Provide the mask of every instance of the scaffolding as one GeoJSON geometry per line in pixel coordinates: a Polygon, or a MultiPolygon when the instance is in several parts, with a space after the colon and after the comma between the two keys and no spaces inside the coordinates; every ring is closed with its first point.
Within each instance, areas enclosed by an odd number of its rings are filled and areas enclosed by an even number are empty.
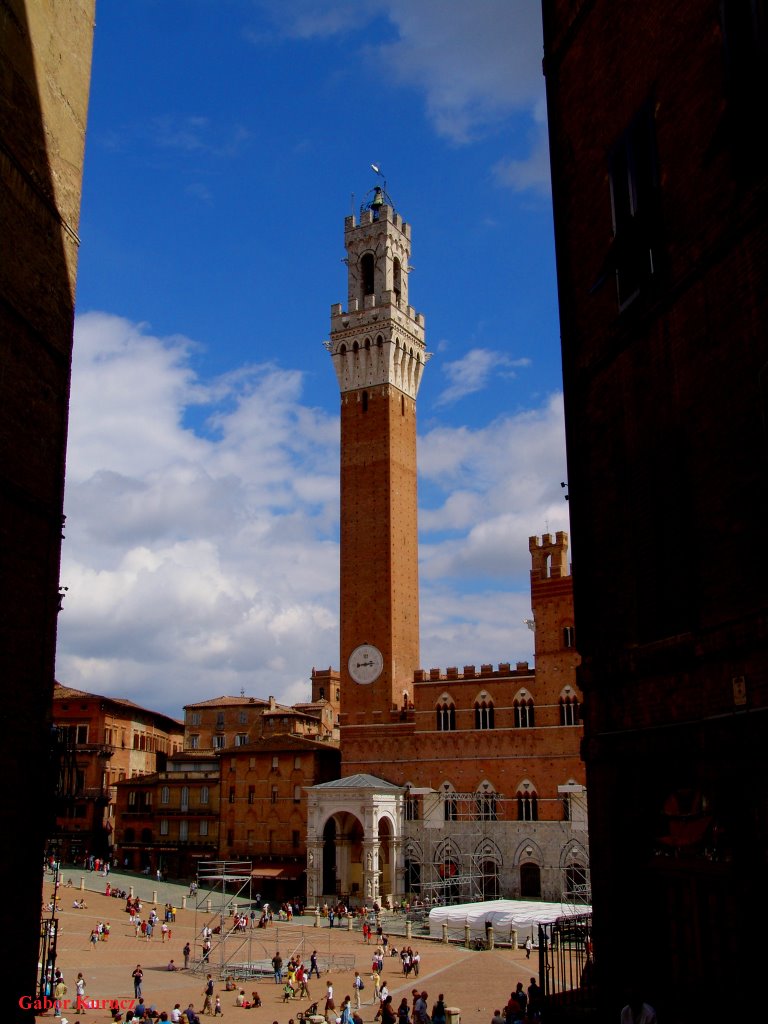
{"type": "MultiPolygon", "coordinates": [[[[230,977],[237,980],[273,975],[272,959],[276,950],[280,949],[285,963],[292,957],[308,961],[309,955],[319,944],[319,936],[315,930],[308,939],[302,926],[299,932],[295,927],[280,928],[279,923],[262,930],[255,926],[251,913],[268,913],[269,903],[259,907],[260,896],[252,897],[252,864],[248,861],[208,861],[199,863],[195,888],[189,893],[195,897],[195,942],[200,945],[201,953],[191,963],[191,973],[202,975],[217,973],[220,980],[230,977]],[[236,925],[236,918],[245,916],[248,923],[242,931],[236,925]],[[210,932],[211,948],[205,953],[205,938],[210,932]]],[[[354,956],[334,954],[331,947],[331,934],[329,929],[327,953],[321,950],[318,958],[323,971],[354,969],[354,956]]]]}
{"type": "MultiPolygon", "coordinates": [[[[516,829],[520,842],[524,842],[526,826],[535,824],[541,829],[542,822],[519,819],[519,797],[507,797],[488,788],[470,792],[411,788],[407,796],[404,828],[405,894],[430,906],[492,900],[501,896],[501,878],[505,857],[509,855],[509,828],[516,829]]],[[[544,828],[560,831],[559,844],[561,849],[560,882],[551,898],[557,901],[559,895],[566,914],[591,904],[591,893],[587,828],[586,792],[581,785],[569,784],[558,788],[567,808],[566,821],[544,821],[544,828]]]]}
{"type": "Polygon", "coordinates": [[[592,898],[588,832],[587,827],[587,802],[586,791],[583,786],[576,784],[558,786],[558,791],[567,803],[571,832],[568,844],[568,850],[562,871],[562,892],[561,901],[565,916],[572,916],[587,907],[591,907],[592,898]]]}
{"type": "Polygon", "coordinates": [[[198,974],[211,973],[216,968],[221,978],[225,977],[234,963],[253,962],[253,930],[250,926],[243,931],[236,927],[235,914],[249,914],[253,908],[252,891],[252,866],[250,861],[236,861],[223,860],[199,862],[195,892],[195,942],[200,944],[200,955],[193,958],[191,971],[198,974]],[[206,949],[206,936],[210,936],[210,948],[206,949]]]}
{"type": "Polygon", "coordinates": [[[404,836],[405,864],[405,888],[408,893],[430,905],[439,905],[479,901],[495,898],[499,893],[499,871],[502,861],[501,852],[493,836],[500,822],[506,820],[504,796],[495,792],[440,792],[430,789],[410,789],[408,800],[422,797],[422,812],[420,821],[406,813],[404,836]]]}

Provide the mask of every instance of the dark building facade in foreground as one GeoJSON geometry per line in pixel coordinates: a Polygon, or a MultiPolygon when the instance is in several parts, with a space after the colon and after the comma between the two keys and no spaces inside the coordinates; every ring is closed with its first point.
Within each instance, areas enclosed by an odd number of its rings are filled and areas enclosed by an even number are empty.
{"type": "Polygon", "coordinates": [[[56,770],[51,721],[68,408],[81,185],[93,31],[94,0],[60,3],[5,0],[0,5],[0,678],[3,690],[4,749],[14,782],[5,787],[4,812],[14,834],[3,845],[3,875],[23,897],[21,911],[12,898],[4,901],[0,931],[14,940],[6,943],[4,962],[15,998],[7,1000],[14,1020],[26,1016],[17,1006],[17,994],[35,991],[40,928],[39,900],[45,844],[55,821],[54,790],[56,770]]]}
{"type": "Polygon", "coordinates": [[[768,496],[768,249],[765,135],[768,5],[758,0],[622,3],[615,0],[543,0],[544,38],[565,392],[576,620],[582,664],[595,935],[595,958],[606,1020],[617,1019],[624,988],[638,984],[666,1022],[708,1019],[720,992],[732,1018],[758,1005],[751,959],[763,940],[755,915],[764,880],[768,847],[768,799],[761,770],[768,731],[768,606],[759,539],[768,496]]]}

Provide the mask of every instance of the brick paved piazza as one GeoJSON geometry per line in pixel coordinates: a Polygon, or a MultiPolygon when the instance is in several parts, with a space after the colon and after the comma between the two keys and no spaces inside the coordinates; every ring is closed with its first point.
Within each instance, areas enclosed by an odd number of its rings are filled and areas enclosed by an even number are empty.
{"type": "MultiPolygon", "coordinates": [[[[137,938],[124,909],[125,901],[103,895],[106,880],[98,874],[65,869],[61,877],[73,880],[74,888],[61,888],[60,933],[57,964],[62,970],[74,1004],[76,973],[83,971],[88,999],[133,998],[132,972],[138,962],[144,970],[143,992],[146,1004],[169,1012],[178,1001],[184,1009],[191,1001],[199,1012],[202,1006],[203,976],[188,971],[168,972],[169,959],[183,965],[182,947],[188,940],[198,956],[200,949],[199,931],[208,918],[180,906],[188,887],[115,874],[110,876],[111,885],[127,889],[130,884],[144,903],[144,917],[151,908],[152,891],[157,891],[159,917],[167,901],[178,908],[171,941],[163,944],[158,930],[151,942],[137,938]],[[91,946],[89,935],[98,920],[111,922],[110,940],[91,946]],[[72,910],[73,899],[85,894],[88,910],[72,910]],[[77,887],[83,877],[87,889],[82,895],[77,887]]],[[[527,987],[539,964],[535,955],[527,962],[523,950],[472,951],[414,935],[409,944],[420,952],[422,961],[419,981],[403,978],[399,959],[386,960],[383,974],[396,1004],[417,985],[429,993],[429,1007],[440,992],[444,993],[446,1005],[460,1007],[462,1024],[489,1024],[494,1009],[504,1006],[519,980],[527,987]]],[[[366,1024],[374,1019],[370,973],[372,947],[365,947],[359,930],[350,932],[344,927],[313,927],[314,915],[253,931],[253,958],[270,960],[278,948],[285,961],[297,950],[308,965],[310,952],[317,948],[321,963],[329,956],[353,957],[348,970],[331,971],[337,1008],[346,994],[352,994],[353,970],[358,969],[366,982],[361,1013],[366,1024]]],[[[234,992],[226,992],[214,961],[210,967],[225,1016],[243,1019],[243,1024],[284,1024],[308,1003],[304,1000],[283,1004],[282,990],[271,977],[244,982],[247,994],[257,987],[264,1003],[260,1009],[244,1009],[234,1006],[234,992]]],[[[313,999],[324,1000],[326,974],[319,981],[313,977],[310,989],[313,999]]],[[[108,1010],[90,1010],[86,1016],[94,1024],[111,1020],[108,1010]]],[[[402,943],[393,929],[391,941],[398,949],[402,943]]],[[[49,897],[52,887],[48,876],[43,890],[49,897]]],[[[71,1022],[75,1007],[63,1014],[71,1022]]],[[[52,1012],[37,1019],[52,1022],[52,1012]]]]}

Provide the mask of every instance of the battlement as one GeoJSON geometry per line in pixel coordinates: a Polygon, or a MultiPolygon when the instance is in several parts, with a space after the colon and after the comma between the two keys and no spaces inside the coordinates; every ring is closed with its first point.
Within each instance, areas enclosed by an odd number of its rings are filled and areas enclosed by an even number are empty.
{"type": "Polygon", "coordinates": [[[409,328],[409,321],[424,329],[425,325],[425,315],[417,311],[409,304],[403,306],[398,303],[396,293],[392,290],[384,290],[379,295],[373,294],[365,296],[362,308],[358,299],[352,297],[349,301],[349,309],[344,311],[342,303],[331,303],[331,332],[335,333],[349,329],[354,331],[381,323],[380,306],[390,306],[388,316],[394,324],[409,328]],[[378,310],[373,314],[369,313],[373,310],[378,310]]]}
{"type": "Polygon", "coordinates": [[[482,664],[479,669],[474,665],[467,665],[463,667],[463,672],[459,672],[458,666],[449,667],[444,670],[437,668],[432,668],[428,670],[420,669],[414,671],[414,683],[427,683],[432,682],[495,678],[506,678],[514,676],[528,676],[534,672],[527,661],[518,661],[513,669],[510,663],[499,663],[496,670],[491,664],[482,664]]]}
{"type": "Polygon", "coordinates": [[[345,221],[345,235],[362,227],[369,227],[376,224],[391,224],[400,231],[410,240],[411,236],[411,227],[391,206],[383,205],[379,211],[378,216],[374,216],[373,211],[367,210],[362,213],[359,222],[354,215],[346,216],[345,221]]]}
{"type": "Polygon", "coordinates": [[[538,580],[563,577],[568,576],[568,534],[564,531],[557,531],[554,542],[550,533],[543,534],[540,543],[537,536],[529,536],[529,550],[532,559],[531,580],[538,580]]]}

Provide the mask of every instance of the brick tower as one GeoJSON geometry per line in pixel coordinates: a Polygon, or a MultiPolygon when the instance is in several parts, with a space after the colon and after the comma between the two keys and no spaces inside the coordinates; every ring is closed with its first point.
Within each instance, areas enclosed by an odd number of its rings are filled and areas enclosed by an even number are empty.
{"type": "Polygon", "coordinates": [[[416,423],[416,397],[425,363],[424,318],[407,303],[411,229],[393,209],[386,192],[377,187],[361,210],[359,224],[353,215],[344,220],[348,276],[347,310],[340,303],[331,307],[331,334],[326,346],[332,357],[341,392],[341,510],[340,629],[341,711],[348,722],[358,724],[380,719],[381,713],[412,699],[413,675],[419,664],[416,423]]]}

